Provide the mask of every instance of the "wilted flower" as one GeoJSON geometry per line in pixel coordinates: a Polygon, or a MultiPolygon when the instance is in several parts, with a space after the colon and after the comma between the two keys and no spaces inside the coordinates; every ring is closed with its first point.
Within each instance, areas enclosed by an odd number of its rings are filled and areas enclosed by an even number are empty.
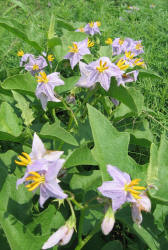
{"type": "Polygon", "coordinates": [[[42,249],[47,249],[52,247],[56,245],[64,245],[68,244],[71,239],[71,238],[73,234],[76,223],[76,219],[72,216],[68,220],[65,225],[61,226],[56,232],[52,234],[49,238],[44,244],[42,247],[42,249]]]}
{"type": "Polygon", "coordinates": [[[31,54],[24,54],[24,52],[25,51],[21,50],[17,52],[17,56],[21,57],[20,63],[20,67],[22,67],[25,62],[27,62],[30,56],[34,56],[31,54]]]}
{"type": "Polygon", "coordinates": [[[111,38],[107,38],[105,42],[106,44],[111,45],[113,42],[111,38]]]}
{"type": "Polygon", "coordinates": [[[99,33],[100,34],[99,26],[102,24],[99,22],[91,22],[87,24],[84,29],[85,30],[85,34],[86,33],[93,36],[95,34],[99,33]]]}
{"type": "Polygon", "coordinates": [[[38,85],[36,91],[36,95],[38,99],[40,99],[42,106],[43,109],[46,110],[47,102],[50,101],[56,102],[60,102],[60,100],[54,96],[54,90],[55,86],[64,85],[64,81],[59,78],[59,73],[57,72],[51,73],[53,74],[46,75],[46,73],[44,72],[40,72],[39,76],[37,76],[38,81],[38,85]]]}
{"type": "Polygon", "coordinates": [[[79,28],[74,31],[79,32],[85,32],[84,28],[82,27],[79,28]]]}
{"type": "Polygon", "coordinates": [[[135,201],[137,202],[132,203],[131,209],[132,217],[133,221],[137,224],[140,225],[142,221],[142,216],[141,211],[150,212],[151,208],[151,204],[150,200],[147,196],[146,194],[141,194],[140,196],[141,198],[137,200],[135,201]]]}
{"type": "Polygon", "coordinates": [[[121,171],[116,167],[109,165],[107,165],[107,170],[110,175],[113,179],[113,181],[105,181],[98,189],[102,194],[104,196],[112,199],[112,209],[115,211],[121,207],[125,202],[136,202],[136,200],[141,199],[140,195],[142,190],[146,190],[146,188],[141,186],[137,186],[139,183],[140,179],[135,179],[131,181],[130,176],[126,173],[121,171]]]}
{"type": "Polygon", "coordinates": [[[36,72],[37,73],[47,66],[47,63],[44,57],[42,56],[38,56],[40,57],[36,58],[32,55],[30,55],[29,58],[29,60],[27,64],[25,64],[25,70],[30,71],[33,76],[36,72]]]}
{"type": "Polygon", "coordinates": [[[80,67],[81,74],[81,78],[79,80],[76,85],[79,86],[89,88],[99,82],[103,88],[107,91],[108,91],[110,87],[111,77],[114,76],[116,76],[115,77],[123,74],[124,72],[125,71],[121,71],[115,64],[111,63],[110,59],[107,57],[102,57],[95,61],[93,62],[88,65],[83,63],[80,63],[79,67],[80,67]]]}
{"type": "Polygon", "coordinates": [[[114,213],[111,206],[110,206],[106,212],[103,220],[101,226],[102,231],[104,235],[108,235],[112,230],[114,226],[115,220],[114,213]]]}
{"type": "Polygon", "coordinates": [[[88,54],[90,54],[90,50],[88,48],[88,39],[86,39],[80,42],[73,42],[73,47],[69,46],[69,50],[70,49],[68,54],[63,58],[68,59],[70,60],[71,68],[73,69],[78,62],[83,58],[83,55],[88,54]]]}
{"type": "Polygon", "coordinates": [[[125,72],[122,76],[116,77],[117,83],[118,86],[122,85],[125,86],[125,83],[130,82],[136,82],[137,80],[137,79],[139,72],[136,70],[126,73],[125,72]]]}

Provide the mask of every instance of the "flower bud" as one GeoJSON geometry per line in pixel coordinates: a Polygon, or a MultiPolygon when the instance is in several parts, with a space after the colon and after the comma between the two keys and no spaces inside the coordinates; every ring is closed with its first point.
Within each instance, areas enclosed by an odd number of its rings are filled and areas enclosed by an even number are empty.
{"type": "Polygon", "coordinates": [[[69,228],[68,231],[64,237],[65,238],[61,238],[63,239],[59,242],[59,245],[64,245],[68,244],[71,239],[72,236],[74,231],[74,228],[69,228]]]}
{"type": "Polygon", "coordinates": [[[115,221],[114,214],[114,213],[111,206],[110,206],[107,211],[102,222],[101,227],[102,231],[104,235],[108,235],[112,230],[114,226],[115,221]]]}
{"type": "Polygon", "coordinates": [[[136,203],[132,205],[131,210],[132,219],[136,224],[140,225],[142,222],[142,216],[141,211],[137,205],[136,204],[136,203]]]}

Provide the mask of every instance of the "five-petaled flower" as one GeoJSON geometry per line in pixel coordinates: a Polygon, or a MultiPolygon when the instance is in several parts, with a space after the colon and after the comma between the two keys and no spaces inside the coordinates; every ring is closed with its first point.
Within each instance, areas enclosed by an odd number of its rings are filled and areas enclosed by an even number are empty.
{"type": "Polygon", "coordinates": [[[141,199],[140,195],[142,191],[146,190],[146,188],[141,186],[136,186],[140,183],[140,179],[135,179],[131,181],[131,180],[130,176],[126,173],[121,171],[116,167],[109,165],[107,165],[107,170],[110,175],[113,179],[113,181],[105,181],[98,189],[102,194],[104,196],[112,199],[112,207],[114,211],[115,211],[121,207],[125,202],[135,202],[139,199],[141,199]]]}
{"type": "Polygon", "coordinates": [[[79,80],[76,85],[79,86],[89,88],[99,82],[103,88],[107,91],[109,90],[110,86],[111,78],[112,76],[116,77],[121,75],[125,72],[119,69],[119,67],[112,63],[108,57],[102,57],[95,61],[93,62],[88,65],[83,63],[80,63],[79,67],[80,67],[81,74],[81,78],[79,80]]]}
{"type": "Polygon", "coordinates": [[[68,59],[70,60],[71,68],[73,69],[78,62],[83,58],[83,55],[90,54],[90,50],[88,48],[88,39],[86,39],[80,42],[73,42],[73,46],[69,46],[69,50],[68,54],[63,58],[68,59]]]}
{"type": "Polygon", "coordinates": [[[19,156],[20,161],[14,161],[18,164],[27,166],[25,173],[23,177],[17,180],[17,188],[20,184],[24,183],[28,191],[33,191],[40,187],[40,196],[39,203],[42,208],[46,200],[50,197],[60,199],[64,199],[68,197],[58,185],[59,181],[57,177],[65,161],[64,159],[60,159],[60,157],[63,153],[63,151],[47,151],[44,146],[44,145],[40,139],[35,132],[33,140],[32,151],[29,155],[22,152],[23,156],[19,156]]]}
{"type": "Polygon", "coordinates": [[[37,76],[38,85],[36,91],[36,95],[38,99],[40,99],[42,106],[43,109],[46,110],[47,104],[48,101],[59,102],[61,101],[59,99],[55,97],[54,89],[55,87],[60,85],[64,85],[64,81],[59,78],[59,73],[57,72],[51,73],[53,74],[46,75],[46,73],[44,72],[40,72],[39,76],[37,76]]]}
{"type": "Polygon", "coordinates": [[[28,63],[27,63],[24,65],[25,69],[25,70],[30,71],[32,75],[36,75],[34,74],[37,73],[43,69],[47,66],[47,63],[44,57],[42,56],[38,56],[40,57],[36,58],[32,55],[30,55],[29,58],[28,63]]]}
{"type": "Polygon", "coordinates": [[[85,33],[86,33],[93,36],[93,35],[98,33],[99,34],[100,34],[99,25],[100,27],[101,23],[97,21],[98,22],[91,22],[86,25],[84,29],[85,33]]]}

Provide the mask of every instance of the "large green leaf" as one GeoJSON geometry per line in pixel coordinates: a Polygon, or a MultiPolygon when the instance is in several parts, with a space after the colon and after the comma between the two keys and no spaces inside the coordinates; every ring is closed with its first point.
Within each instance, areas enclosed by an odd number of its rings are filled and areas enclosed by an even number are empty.
{"type": "Polygon", "coordinates": [[[0,140],[10,140],[14,141],[18,140],[15,138],[17,137],[21,134],[22,130],[22,126],[21,126],[19,118],[18,118],[13,109],[8,103],[4,102],[3,102],[0,107],[0,140]]]}
{"type": "Polygon", "coordinates": [[[121,241],[115,240],[110,242],[109,242],[101,249],[104,250],[112,250],[110,249],[117,250],[122,250],[123,248],[121,243],[119,242],[121,241]]]}
{"type": "Polygon", "coordinates": [[[15,35],[23,40],[27,43],[34,48],[39,51],[42,51],[43,50],[41,46],[40,47],[38,43],[34,41],[29,39],[26,33],[23,32],[25,28],[26,27],[21,24],[17,23],[16,21],[5,18],[0,18],[0,26],[4,28],[15,35]]]}
{"type": "Polygon", "coordinates": [[[118,132],[112,125],[108,119],[97,110],[91,106],[89,105],[88,104],[88,109],[89,119],[91,127],[94,140],[95,146],[93,150],[93,155],[95,159],[98,163],[99,164],[102,175],[103,180],[108,179],[109,179],[106,166],[107,164],[111,164],[118,167],[123,171],[127,172],[132,175],[136,173],[136,164],[132,161],[130,161],[130,159],[128,155],[128,146],[130,137],[128,133],[124,132],[118,132]]]}
{"type": "Polygon", "coordinates": [[[112,46],[101,46],[99,52],[100,57],[110,57],[111,59],[112,55],[112,46]]]}
{"type": "Polygon", "coordinates": [[[62,78],[63,82],[64,80],[64,85],[63,85],[56,87],[55,86],[55,91],[60,94],[64,92],[70,91],[70,90],[74,88],[75,85],[78,81],[80,77],[81,76],[71,76],[73,77],[66,78],[62,78]]]}
{"type": "Polygon", "coordinates": [[[14,91],[12,91],[14,98],[15,99],[17,103],[16,107],[20,109],[22,113],[21,116],[24,121],[24,123],[26,126],[30,126],[32,122],[35,118],[34,118],[32,109],[30,109],[29,104],[29,102],[20,94],[14,91]]]}
{"type": "Polygon", "coordinates": [[[168,186],[168,160],[168,153],[167,155],[168,149],[168,142],[165,137],[166,136],[162,136],[161,139],[160,145],[158,151],[157,148],[154,144],[151,145],[150,160],[150,161],[147,174],[147,181],[148,185],[152,185],[154,187],[148,191],[150,192],[150,193],[152,197],[156,199],[162,203],[162,202],[168,205],[168,198],[167,194],[168,186]]]}
{"type": "Polygon", "coordinates": [[[68,132],[64,129],[65,128],[60,127],[58,123],[55,123],[51,125],[48,123],[46,123],[42,128],[40,131],[40,135],[44,137],[54,139],[58,138],[67,143],[73,145],[78,146],[78,143],[74,137],[68,132]]]}
{"type": "Polygon", "coordinates": [[[65,163],[65,167],[70,168],[68,167],[83,165],[97,165],[97,163],[94,159],[89,148],[85,145],[82,145],[82,146],[74,150],[70,156],[68,158],[65,163]]]}
{"type": "Polygon", "coordinates": [[[34,77],[33,77],[29,72],[25,74],[21,74],[13,76],[8,78],[2,83],[2,87],[5,89],[9,89],[13,90],[17,89],[18,90],[22,90],[27,92],[32,93],[34,94],[37,86],[37,83],[34,77]]]}

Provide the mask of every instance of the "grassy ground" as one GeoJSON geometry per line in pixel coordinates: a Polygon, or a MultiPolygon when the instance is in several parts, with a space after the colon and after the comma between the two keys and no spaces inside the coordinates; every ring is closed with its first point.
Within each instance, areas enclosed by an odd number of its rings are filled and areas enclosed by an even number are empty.
{"type": "MultiPolygon", "coordinates": [[[[46,37],[46,33],[48,29],[50,18],[52,12],[56,15],[60,16],[73,23],[80,22],[86,23],[92,20],[97,20],[101,21],[105,37],[116,37],[120,36],[125,37],[130,37],[134,39],[141,39],[145,47],[145,51],[144,58],[149,69],[158,72],[163,78],[163,80],[153,79],[145,79],[137,82],[136,86],[144,93],[146,105],[156,113],[149,119],[152,131],[155,135],[156,139],[160,138],[161,133],[165,130],[168,130],[167,100],[168,84],[167,77],[168,61],[166,60],[168,55],[168,27],[167,23],[168,17],[168,0],[113,0],[61,0],[49,0],[51,1],[37,0],[18,1],[14,0],[0,0],[0,11],[1,17],[5,17],[15,19],[28,27],[30,36],[38,41],[42,41],[46,37]],[[126,12],[131,5],[138,7],[139,11],[126,12]],[[150,4],[155,4],[156,8],[150,8],[150,4]]],[[[0,39],[1,43],[0,52],[0,62],[1,66],[0,73],[0,77],[1,81],[7,75],[15,74],[15,69],[19,64],[19,60],[16,55],[17,51],[22,48],[25,52],[34,52],[31,48],[13,35],[2,28],[0,28],[0,39]]]]}

